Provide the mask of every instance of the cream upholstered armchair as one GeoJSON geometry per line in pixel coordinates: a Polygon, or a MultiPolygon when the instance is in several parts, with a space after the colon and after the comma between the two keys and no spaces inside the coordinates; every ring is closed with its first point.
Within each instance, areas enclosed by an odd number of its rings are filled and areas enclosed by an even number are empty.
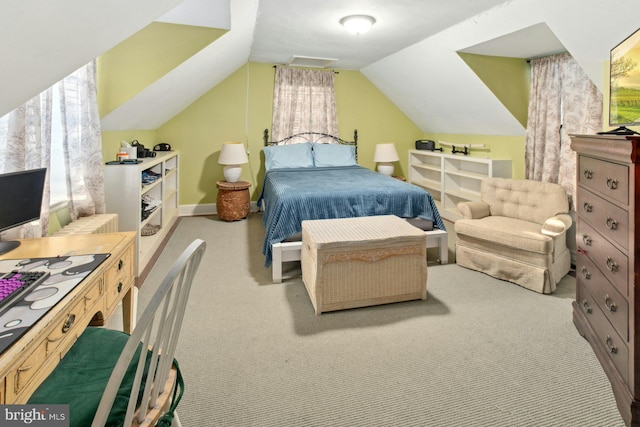
{"type": "Polygon", "coordinates": [[[464,267],[483,272],[497,278],[509,281],[541,293],[550,293],[554,291],[557,283],[570,271],[571,256],[566,244],[566,232],[572,224],[568,211],[568,200],[565,189],[556,184],[537,181],[499,178],[486,178],[481,183],[481,200],[459,203],[457,207],[463,215],[463,219],[456,220],[454,228],[457,235],[456,250],[456,263],[464,267]]]}

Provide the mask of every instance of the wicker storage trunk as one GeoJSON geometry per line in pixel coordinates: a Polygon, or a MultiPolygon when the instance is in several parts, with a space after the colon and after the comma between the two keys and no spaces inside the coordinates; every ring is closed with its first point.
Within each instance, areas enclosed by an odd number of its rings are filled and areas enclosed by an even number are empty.
{"type": "Polygon", "coordinates": [[[426,236],[424,232],[393,215],[382,216],[302,221],[302,240],[303,244],[301,258],[303,280],[317,315],[329,311],[426,298],[427,270],[426,247],[426,236]]]}

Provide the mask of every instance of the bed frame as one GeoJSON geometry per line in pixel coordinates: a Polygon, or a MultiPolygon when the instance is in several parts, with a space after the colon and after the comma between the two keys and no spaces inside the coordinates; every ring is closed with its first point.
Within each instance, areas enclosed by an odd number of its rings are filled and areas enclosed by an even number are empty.
{"type": "MultiPolygon", "coordinates": [[[[264,146],[269,146],[293,144],[308,141],[316,143],[326,143],[348,145],[354,146],[357,160],[357,151],[358,131],[354,129],[353,141],[347,141],[335,136],[324,133],[314,132],[304,132],[289,136],[279,141],[269,141],[269,129],[265,129],[263,134],[264,146]]],[[[282,282],[282,263],[287,262],[300,261],[301,257],[302,241],[289,241],[272,244],[272,276],[274,284],[282,282]]],[[[427,239],[427,248],[439,248],[439,262],[442,264],[448,264],[448,236],[445,230],[434,229],[426,231],[427,239]]]]}
{"type": "Polygon", "coordinates": [[[292,135],[278,141],[269,141],[269,133],[268,129],[265,129],[263,134],[264,146],[286,145],[309,141],[309,142],[348,145],[355,147],[355,155],[357,160],[357,149],[358,133],[357,129],[354,130],[353,141],[344,140],[336,136],[333,136],[325,133],[313,132],[304,132],[292,135]]]}

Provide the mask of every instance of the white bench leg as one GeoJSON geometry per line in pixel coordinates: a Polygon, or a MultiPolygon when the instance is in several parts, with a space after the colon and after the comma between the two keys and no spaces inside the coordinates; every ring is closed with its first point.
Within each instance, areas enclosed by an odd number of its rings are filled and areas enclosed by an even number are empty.
{"type": "Polygon", "coordinates": [[[439,258],[441,264],[448,264],[448,233],[443,230],[435,229],[426,232],[427,236],[427,248],[433,248],[437,247],[439,250],[439,258]]]}
{"type": "Polygon", "coordinates": [[[272,245],[272,278],[274,283],[282,283],[282,248],[278,245],[272,245]]]}
{"type": "Polygon", "coordinates": [[[438,237],[439,241],[439,248],[441,264],[447,264],[448,262],[448,236],[449,235],[445,234],[438,237]]]}

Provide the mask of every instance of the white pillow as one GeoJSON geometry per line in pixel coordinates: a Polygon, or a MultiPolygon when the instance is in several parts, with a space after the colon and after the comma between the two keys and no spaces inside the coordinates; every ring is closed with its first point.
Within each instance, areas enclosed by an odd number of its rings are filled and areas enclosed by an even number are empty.
{"type": "Polygon", "coordinates": [[[303,143],[278,146],[268,146],[263,148],[265,155],[265,166],[266,170],[285,168],[305,168],[314,166],[311,143],[307,142],[303,143]]]}
{"type": "Polygon", "coordinates": [[[355,146],[336,144],[326,144],[314,143],[313,147],[314,165],[317,167],[348,166],[357,165],[355,154],[355,146]]]}

